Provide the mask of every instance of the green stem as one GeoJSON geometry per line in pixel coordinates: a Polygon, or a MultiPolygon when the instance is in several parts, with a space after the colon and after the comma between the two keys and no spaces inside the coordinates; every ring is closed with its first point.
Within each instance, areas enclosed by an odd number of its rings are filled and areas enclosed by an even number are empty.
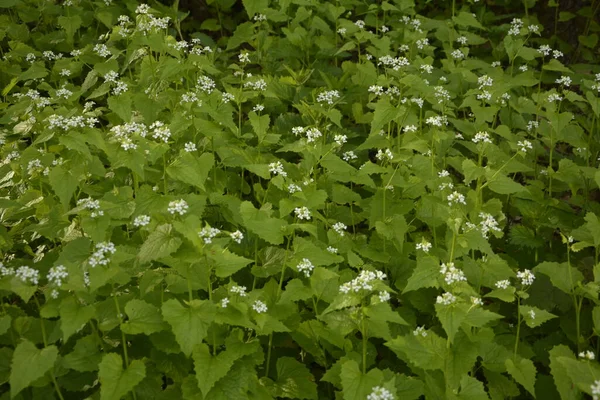
{"type": "Polygon", "coordinates": [[[521,320],[520,305],[520,297],[517,297],[517,302],[518,314],[517,319],[518,317],[517,325],[517,329],[515,342],[514,349],[514,354],[513,358],[516,363],[516,359],[518,350],[519,339],[520,333],[521,320]]]}
{"type": "MultiPolygon", "coordinates": [[[[38,309],[38,311],[40,314],[40,322],[44,347],[44,348],[48,347],[47,336],[44,322],[44,318],[41,315],[41,306],[38,299],[36,295],[33,296],[38,309]]],[[[60,390],[60,388],[56,379],[53,368],[50,373],[56,393],[60,400],[65,400],[60,390]]]]}
{"type": "Polygon", "coordinates": [[[363,374],[366,374],[367,362],[366,363],[367,357],[367,344],[368,340],[364,314],[363,314],[361,318],[361,324],[362,346],[362,370],[363,374]]]}

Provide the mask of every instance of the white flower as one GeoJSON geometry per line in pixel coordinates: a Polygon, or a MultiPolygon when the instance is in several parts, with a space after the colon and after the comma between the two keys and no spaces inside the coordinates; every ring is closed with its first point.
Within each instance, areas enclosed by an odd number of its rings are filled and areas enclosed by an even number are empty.
{"type": "Polygon", "coordinates": [[[299,186],[293,183],[292,183],[288,185],[288,191],[291,195],[292,194],[296,192],[301,192],[302,190],[303,189],[299,186]]]}
{"type": "Polygon", "coordinates": [[[343,153],[342,158],[347,162],[358,158],[353,151],[348,151],[343,153]]]}
{"type": "Polygon", "coordinates": [[[15,275],[18,278],[25,283],[29,282],[34,284],[36,285],[38,284],[39,276],[39,271],[36,270],[27,266],[21,266],[16,270],[15,275]]]}
{"type": "Polygon", "coordinates": [[[358,20],[354,23],[360,30],[364,29],[365,25],[364,21],[362,20],[358,20]]]}
{"type": "Polygon", "coordinates": [[[226,93],[222,93],[222,99],[223,103],[228,103],[231,101],[235,100],[235,98],[233,94],[228,93],[224,92],[226,93]]]}
{"type": "Polygon", "coordinates": [[[523,140],[525,141],[519,141],[517,144],[519,148],[519,151],[525,153],[529,150],[533,149],[532,143],[529,141],[527,140],[523,140]]]}
{"type": "Polygon", "coordinates": [[[455,267],[453,262],[449,262],[448,264],[442,263],[440,270],[440,274],[444,275],[444,279],[447,284],[451,284],[462,281],[467,281],[463,271],[455,267]]]}
{"type": "Polygon", "coordinates": [[[593,400],[598,400],[600,395],[600,380],[595,380],[593,384],[591,386],[591,391],[593,396],[593,400]]]}
{"type": "Polygon", "coordinates": [[[526,270],[520,271],[517,273],[517,277],[522,280],[521,281],[522,285],[527,286],[531,285],[533,282],[535,278],[534,274],[528,269],[524,269],[526,270]]]}
{"type": "Polygon", "coordinates": [[[416,248],[417,250],[421,250],[426,253],[428,253],[432,246],[433,245],[429,242],[425,241],[423,238],[421,242],[416,244],[416,248]]]}
{"type": "Polygon", "coordinates": [[[241,52],[238,56],[240,64],[241,63],[250,63],[249,53],[247,52],[241,52]]]}
{"type": "Polygon", "coordinates": [[[104,78],[105,82],[112,83],[116,83],[119,76],[120,75],[116,72],[112,70],[110,71],[104,75],[104,78]]]}
{"type": "Polygon", "coordinates": [[[306,277],[309,277],[314,268],[314,266],[310,261],[309,259],[305,258],[303,258],[303,259],[297,266],[298,271],[305,274],[306,277]]]}
{"type": "Polygon", "coordinates": [[[453,202],[457,204],[462,204],[466,205],[465,196],[462,194],[456,191],[453,192],[453,193],[447,196],[448,205],[451,206],[453,202]]]}
{"type": "Polygon", "coordinates": [[[179,215],[183,215],[187,212],[189,207],[186,201],[182,199],[174,201],[171,201],[168,206],[168,211],[169,213],[174,214],[178,213],[179,215]]]}
{"type": "Polygon", "coordinates": [[[234,232],[230,233],[230,238],[239,244],[240,244],[244,237],[244,236],[241,231],[237,230],[234,232]]]}
{"type": "Polygon", "coordinates": [[[493,85],[493,79],[487,75],[484,75],[480,77],[479,76],[478,81],[479,88],[480,90],[483,89],[485,87],[492,87],[493,85]]]}
{"type": "Polygon", "coordinates": [[[453,304],[456,300],[456,298],[452,293],[446,292],[441,295],[442,296],[437,296],[436,300],[436,304],[448,305],[453,304]]]}
{"type": "Polygon", "coordinates": [[[393,154],[389,148],[385,150],[385,153],[383,150],[379,149],[376,155],[376,158],[381,161],[382,160],[385,158],[386,158],[391,161],[393,158],[393,154]]]}
{"type": "Polygon", "coordinates": [[[332,105],[335,101],[336,99],[340,98],[340,94],[337,90],[333,90],[331,91],[327,91],[320,93],[317,97],[317,102],[322,103],[322,102],[326,102],[327,104],[332,105]]]}
{"type": "Polygon", "coordinates": [[[229,302],[230,302],[229,298],[223,298],[221,301],[221,307],[223,308],[227,308],[229,302]]]}
{"type": "Polygon", "coordinates": [[[356,293],[362,290],[369,291],[373,289],[372,282],[375,280],[384,280],[387,276],[383,272],[379,271],[374,272],[366,270],[362,270],[358,277],[351,281],[347,282],[340,286],[340,292],[343,293],[355,292],[356,293]]]}
{"type": "Polygon", "coordinates": [[[266,15],[262,14],[258,14],[254,16],[253,20],[257,22],[259,22],[266,21],[267,19],[266,15]]]}
{"type": "Polygon", "coordinates": [[[252,110],[255,112],[261,112],[263,111],[265,107],[261,104],[258,104],[254,106],[252,110]]]}
{"type": "Polygon", "coordinates": [[[50,269],[47,275],[48,280],[51,284],[55,284],[58,288],[62,286],[62,281],[68,277],[68,273],[66,267],[63,265],[58,265],[51,268],[50,269]]]}
{"type": "Polygon", "coordinates": [[[275,175],[280,175],[286,178],[287,174],[283,169],[283,165],[280,160],[269,164],[269,171],[275,175]]]}
{"type": "Polygon", "coordinates": [[[548,56],[552,50],[549,45],[541,45],[537,51],[545,56],[548,56]]]}
{"type": "Polygon", "coordinates": [[[295,212],[297,218],[301,220],[309,220],[311,219],[311,215],[309,209],[306,207],[298,207],[294,209],[294,213],[295,212]]]}
{"type": "Polygon", "coordinates": [[[565,76],[564,75],[554,81],[558,84],[568,87],[571,85],[572,81],[571,77],[565,76]]]}
{"type": "Polygon", "coordinates": [[[478,131],[472,140],[472,142],[477,143],[481,142],[486,143],[492,143],[492,142],[488,133],[486,132],[479,132],[478,131]]]}
{"type": "Polygon", "coordinates": [[[471,296],[471,302],[473,305],[474,306],[482,306],[483,304],[483,300],[481,298],[473,296],[471,296]]]}
{"type": "Polygon", "coordinates": [[[496,67],[501,66],[501,62],[499,61],[495,61],[491,63],[491,67],[496,67]]]}
{"type": "Polygon", "coordinates": [[[345,135],[335,135],[334,138],[334,140],[338,146],[341,146],[347,142],[347,136],[345,135]]]}
{"type": "Polygon", "coordinates": [[[331,253],[333,254],[337,254],[338,250],[338,249],[331,246],[328,246],[326,250],[331,253]]]}
{"type": "Polygon", "coordinates": [[[255,81],[249,81],[244,84],[245,89],[246,88],[250,88],[257,91],[266,91],[267,87],[267,82],[263,79],[259,79],[255,81]]]}
{"type": "Polygon", "coordinates": [[[553,50],[553,52],[552,53],[554,58],[556,59],[563,56],[563,53],[561,51],[557,50],[553,50]]]}
{"type": "Polygon", "coordinates": [[[111,56],[112,54],[111,52],[105,44],[96,44],[93,49],[99,56],[106,58],[111,56]]]}
{"type": "Polygon", "coordinates": [[[257,313],[266,313],[268,310],[266,304],[259,300],[256,300],[252,307],[257,313]]]}
{"type": "Polygon", "coordinates": [[[208,244],[212,243],[212,239],[218,235],[221,231],[219,229],[210,227],[204,227],[199,233],[198,231],[198,236],[203,239],[204,243],[208,244]]]}
{"type": "Polygon", "coordinates": [[[465,36],[461,36],[457,38],[456,41],[457,42],[462,45],[463,45],[463,46],[467,44],[468,40],[465,36]]]}
{"type": "Polygon", "coordinates": [[[62,69],[60,73],[58,73],[62,76],[63,76],[67,77],[71,75],[71,71],[67,69],[62,69]]]}
{"type": "Polygon", "coordinates": [[[332,227],[340,236],[344,236],[345,235],[345,231],[347,228],[347,226],[341,222],[336,222],[332,227]]]}
{"type": "Polygon", "coordinates": [[[317,138],[321,137],[322,135],[322,133],[316,128],[308,128],[310,129],[306,130],[307,140],[308,143],[315,142],[317,138]]]}
{"type": "Polygon", "coordinates": [[[15,274],[15,272],[14,268],[10,267],[5,267],[3,263],[1,261],[0,264],[0,276],[3,277],[13,275],[15,274]]]}
{"type": "Polygon", "coordinates": [[[247,296],[246,291],[247,288],[244,286],[239,286],[235,285],[231,287],[229,291],[232,293],[237,294],[241,297],[245,297],[247,296]]]}
{"type": "Polygon", "coordinates": [[[391,392],[384,388],[379,386],[377,386],[372,388],[372,392],[367,396],[367,400],[394,400],[395,398],[394,396],[391,392]]]}
{"type": "Polygon", "coordinates": [[[339,28],[337,31],[337,33],[341,35],[342,36],[344,36],[346,33],[347,29],[345,28],[339,28]]]}
{"type": "Polygon", "coordinates": [[[534,310],[530,310],[528,314],[529,314],[530,318],[533,320],[535,320],[536,314],[534,310]]]}
{"type": "Polygon", "coordinates": [[[146,215],[140,215],[134,218],[133,225],[136,227],[142,227],[148,225],[150,222],[150,216],[146,215]]]}
{"type": "Polygon", "coordinates": [[[403,128],[403,130],[405,133],[410,132],[415,132],[417,131],[417,127],[414,125],[408,125],[403,128]]]}
{"type": "Polygon", "coordinates": [[[528,69],[527,65],[523,64],[525,65],[518,66],[520,67],[518,69],[523,72],[526,72],[528,69]]]}
{"type": "Polygon", "coordinates": [[[465,58],[465,56],[463,52],[459,49],[457,49],[452,52],[451,51],[451,56],[456,59],[459,60],[465,58]]]}
{"type": "Polygon", "coordinates": [[[385,33],[389,31],[390,30],[387,26],[383,25],[382,25],[380,29],[382,33],[385,33]]]}
{"type": "Polygon", "coordinates": [[[146,4],[140,4],[136,9],[136,14],[148,14],[150,10],[150,7],[146,4]]]}
{"type": "Polygon", "coordinates": [[[433,72],[433,66],[428,64],[424,64],[420,66],[420,70],[423,72],[430,74],[433,72]]]}
{"type": "Polygon", "coordinates": [[[483,219],[480,223],[480,227],[483,237],[487,239],[488,237],[488,233],[491,231],[501,232],[502,230],[498,227],[498,223],[492,215],[484,212],[480,212],[479,217],[483,219]]]}
{"type": "Polygon", "coordinates": [[[421,38],[423,39],[419,39],[415,42],[418,49],[422,49],[426,46],[429,45],[429,42],[427,38],[421,38]]]}
{"type": "Polygon", "coordinates": [[[495,286],[499,289],[507,289],[510,285],[510,281],[508,280],[500,280],[495,283],[495,286]]]}
{"type": "Polygon", "coordinates": [[[380,291],[378,296],[380,301],[381,302],[385,302],[389,301],[391,297],[389,292],[384,291],[380,291]]]}
{"type": "Polygon", "coordinates": [[[448,177],[450,175],[448,171],[447,170],[443,170],[438,173],[438,177],[442,178],[444,177],[448,177]]]}
{"type": "Polygon", "coordinates": [[[580,358],[584,358],[588,360],[593,360],[595,359],[595,355],[592,351],[588,350],[584,352],[580,352],[579,355],[580,358]]]}
{"type": "Polygon", "coordinates": [[[416,336],[422,335],[420,336],[425,337],[428,335],[424,327],[422,326],[417,326],[417,328],[413,331],[413,335],[416,336]]]}
{"type": "Polygon", "coordinates": [[[186,142],[184,146],[184,150],[187,152],[193,152],[197,150],[196,144],[192,142],[186,142]]]}
{"type": "Polygon", "coordinates": [[[216,85],[214,81],[210,78],[206,76],[201,76],[197,79],[196,88],[208,94],[212,93],[212,92],[216,87],[216,85]]]}

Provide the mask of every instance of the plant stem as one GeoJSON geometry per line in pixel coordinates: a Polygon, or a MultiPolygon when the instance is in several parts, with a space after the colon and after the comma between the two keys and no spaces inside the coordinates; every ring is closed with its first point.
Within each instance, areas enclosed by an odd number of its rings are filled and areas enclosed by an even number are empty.
{"type": "MultiPolygon", "coordinates": [[[[41,306],[38,299],[36,295],[33,296],[38,309],[38,311],[40,314],[40,322],[43,342],[44,344],[44,348],[48,347],[47,336],[44,322],[44,318],[41,315],[41,306]]],[[[60,400],[65,400],[60,390],[60,388],[56,379],[53,368],[50,373],[56,393],[60,400]]]]}
{"type": "Polygon", "coordinates": [[[516,359],[518,350],[519,339],[520,333],[521,318],[520,307],[520,297],[517,297],[517,307],[518,311],[517,318],[517,329],[514,348],[514,354],[513,358],[516,363],[516,359]]]}
{"type": "Polygon", "coordinates": [[[365,323],[365,320],[364,313],[361,318],[361,323],[362,345],[362,370],[363,374],[366,374],[367,361],[367,343],[368,339],[367,334],[365,323]]]}

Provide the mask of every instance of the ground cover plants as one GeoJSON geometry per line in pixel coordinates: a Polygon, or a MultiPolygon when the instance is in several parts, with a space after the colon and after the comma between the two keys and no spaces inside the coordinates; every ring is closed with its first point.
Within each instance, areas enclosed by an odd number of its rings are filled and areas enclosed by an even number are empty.
{"type": "Polygon", "coordinates": [[[600,395],[600,303],[600,191],[600,75],[596,0],[571,13],[555,1],[542,17],[534,1],[495,3],[482,1],[464,2],[265,0],[216,0],[204,2],[202,18],[193,18],[183,7],[112,0],[2,0],[0,20],[2,102],[0,148],[0,399],[344,399],[348,400],[433,399],[597,399],[600,395]]]}

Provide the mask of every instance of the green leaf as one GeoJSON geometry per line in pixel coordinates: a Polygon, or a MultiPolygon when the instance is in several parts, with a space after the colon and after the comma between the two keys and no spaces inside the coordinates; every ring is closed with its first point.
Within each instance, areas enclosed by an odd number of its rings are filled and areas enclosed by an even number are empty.
{"type": "Polygon", "coordinates": [[[71,16],[62,16],[58,17],[58,24],[65,30],[68,42],[72,42],[75,32],[81,27],[82,23],[82,19],[77,15],[71,16]]]}
{"type": "Polygon", "coordinates": [[[429,287],[439,287],[438,280],[440,267],[439,266],[439,262],[437,258],[430,256],[417,259],[417,266],[408,280],[406,286],[402,292],[405,293],[422,288],[429,287]]]}
{"type": "Polygon", "coordinates": [[[469,326],[476,327],[482,327],[493,321],[498,320],[504,318],[504,316],[479,307],[477,307],[470,310],[465,317],[463,323],[469,326]]]}
{"type": "Polygon", "coordinates": [[[428,332],[427,337],[416,336],[411,333],[405,336],[399,336],[385,343],[386,346],[396,353],[398,357],[410,364],[414,364],[417,367],[426,370],[444,369],[446,349],[446,340],[432,332],[428,332]]]}
{"type": "Polygon", "coordinates": [[[268,0],[242,0],[244,6],[247,12],[249,19],[252,19],[255,15],[260,13],[267,9],[268,5],[268,0]]]}
{"type": "Polygon", "coordinates": [[[458,15],[453,17],[452,20],[458,25],[465,27],[472,27],[485,30],[485,28],[476,18],[472,13],[461,11],[458,15]]]}
{"type": "Polygon", "coordinates": [[[178,300],[172,299],[163,303],[162,308],[162,313],[164,318],[171,326],[177,341],[180,346],[182,351],[186,356],[190,356],[195,346],[202,343],[203,339],[206,337],[208,328],[214,319],[216,314],[216,308],[209,300],[192,300],[188,307],[184,307],[178,300]]]}
{"type": "Polygon", "coordinates": [[[450,343],[454,342],[454,337],[458,331],[458,330],[465,319],[467,312],[463,305],[459,304],[444,305],[442,304],[435,304],[436,313],[449,339],[450,343]]]}
{"type": "Polygon", "coordinates": [[[215,273],[218,277],[223,278],[229,277],[252,262],[254,260],[239,256],[226,249],[221,250],[208,251],[208,258],[215,262],[215,273]]]}
{"type": "Polygon", "coordinates": [[[458,399],[473,400],[490,400],[484,388],[483,383],[475,378],[468,375],[463,375],[460,381],[460,391],[457,397],[458,399]]]}
{"type": "Polygon", "coordinates": [[[508,373],[531,394],[534,398],[536,397],[535,392],[536,369],[532,361],[528,359],[522,358],[516,363],[510,358],[505,360],[505,365],[508,373]]]}
{"type": "Polygon", "coordinates": [[[258,138],[259,144],[263,141],[267,133],[270,123],[270,119],[269,115],[259,115],[253,111],[248,114],[249,119],[254,131],[258,138]]]}
{"type": "Polygon", "coordinates": [[[229,39],[227,43],[227,50],[231,50],[236,48],[242,44],[250,41],[253,36],[254,32],[254,24],[250,22],[244,22],[244,23],[237,25],[236,29],[233,34],[229,39]]]}
{"type": "Polygon", "coordinates": [[[205,190],[205,182],[214,165],[214,158],[212,153],[203,153],[199,158],[189,152],[182,151],[178,158],[173,163],[167,167],[167,174],[172,178],[196,187],[202,190],[205,190]]]}
{"type": "Polygon", "coordinates": [[[193,351],[194,366],[199,389],[206,399],[210,391],[217,382],[226,376],[232,367],[235,361],[245,356],[256,353],[259,349],[259,342],[257,341],[246,343],[231,337],[227,340],[226,349],[215,356],[212,356],[207,345],[202,343],[196,346],[193,351]]]}
{"type": "Polygon", "coordinates": [[[129,122],[132,116],[132,101],[131,96],[127,93],[116,96],[112,96],[108,97],[107,102],[110,109],[112,111],[116,114],[125,122],[129,122]]]}
{"type": "Polygon", "coordinates": [[[282,244],[284,239],[283,230],[287,224],[286,222],[280,219],[270,217],[271,212],[267,207],[263,206],[260,210],[255,209],[251,202],[245,200],[240,206],[240,213],[244,221],[245,226],[252,232],[256,234],[263,239],[272,244],[282,244]]]}
{"type": "Polygon", "coordinates": [[[174,252],[180,247],[182,240],[179,238],[173,235],[172,226],[170,223],[157,226],[152,233],[148,237],[141,247],[137,257],[142,264],[167,256],[174,252]]]}
{"type": "Polygon", "coordinates": [[[10,378],[10,388],[11,398],[13,398],[24,389],[43,376],[53,367],[58,355],[58,350],[56,346],[52,345],[40,350],[31,342],[27,340],[23,340],[17,346],[13,354],[10,378]]]}
{"type": "Polygon", "coordinates": [[[64,168],[60,166],[53,167],[49,174],[49,178],[50,184],[53,190],[59,198],[64,208],[69,210],[69,203],[78,186],[79,182],[78,177],[72,174],[72,170],[64,168]]]}
{"type": "Polygon", "coordinates": [[[166,325],[158,308],[142,300],[134,299],[127,303],[124,309],[129,319],[121,325],[121,329],[124,333],[133,335],[142,333],[148,335],[162,330],[166,328],[166,325]]]}
{"type": "Polygon", "coordinates": [[[74,297],[69,296],[63,299],[59,307],[59,311],[61,327],[63,334],[63,340],[66,342],[70,336],[80,330],[95,314],[95,310],[93,305],[84,306],[74,297]]]}
{"type": "Polygon", "coordinates": [[[98,378],[100,382],[100,400],[119,400],[129,392],[133,390],[146,376],[146,368],[144,364],[141,360],[135,360],[130,363],[126,370],[123,370],[123,362],[121,356],[115,353],[105,354],[99,366],[98,378]]]}
{"type": "Polygon", "coordinates": [[[0,336],[6,333],[10,329],[11,325],[11,320],[12,320],[10,315],[4,315],[0,317],[0,336]]]}
{"type": "Polygon", "coordinates": [[[549,351],[550,361],[550,367],[552,375],[553,376],[555,385],[560,395],[562,400],[576,400],[580,398],[580,392],[572,383],[567,372],[567,367],[557,360],[560,357],[564,357],[569,358],[574,361],[576,360],[575,356],[567,346],[563,345],[556,345],[549,351]]]}
{"type": "Polygon", "coordinates": [[[383,379],[383,375],[381,371],[377,369],[373,369],[366,374],[362,373],[357,362],[352,360],[349,360],[342,364],[340,375],[344,392],[344,400],[364,400],[372,391],[373,387],[381,385],[383,379]]]}
{"type": "Polygon", "coordinates": [[[550,319],[557,318],[557,316],[547,311],[533,306],[529,306],[521,305],[521,314],[527,325],[532,328],[538,327],[550,319]]]}
{"type": "Polygon", "coordinates": [[[98,370],[102,358],[102,354],[99,350],[99,339],[97,335],[93,334],[80,338],[77,342],[72,352],[63,357],[63,366],[80,372],[93,371],[98,370]]]}
{"type": "Polygon", "coordinates": [[[581,272],[577,269],[571,266],[569,274],[569,268],[567,263],[544,262],[537,265],[533,270],[534,272],[543,274],[549,277],[552,284],[554,286],[565,293],[570,294],[577,286],[578,282],[582,282],[584,278],[581,272]]]}
{"type": "Polygon", "coordinates": [[[304,364],[291,357],[280,357],[277,361],[277,380],[275,383],[275,390],[278,398],[307,399],[317,399],[317,386],[314,381],[314,377],[304,364]]]}
{"type": "Polygon", "coordinates": [[[492,181],[488,181],[488,185],[491,190],[496,193],[501,194],[508,194],[517,193],[521,192],[526,191],[526,188],[511,179],[507,177],[502,175],[497,175],[492,181]]]}

